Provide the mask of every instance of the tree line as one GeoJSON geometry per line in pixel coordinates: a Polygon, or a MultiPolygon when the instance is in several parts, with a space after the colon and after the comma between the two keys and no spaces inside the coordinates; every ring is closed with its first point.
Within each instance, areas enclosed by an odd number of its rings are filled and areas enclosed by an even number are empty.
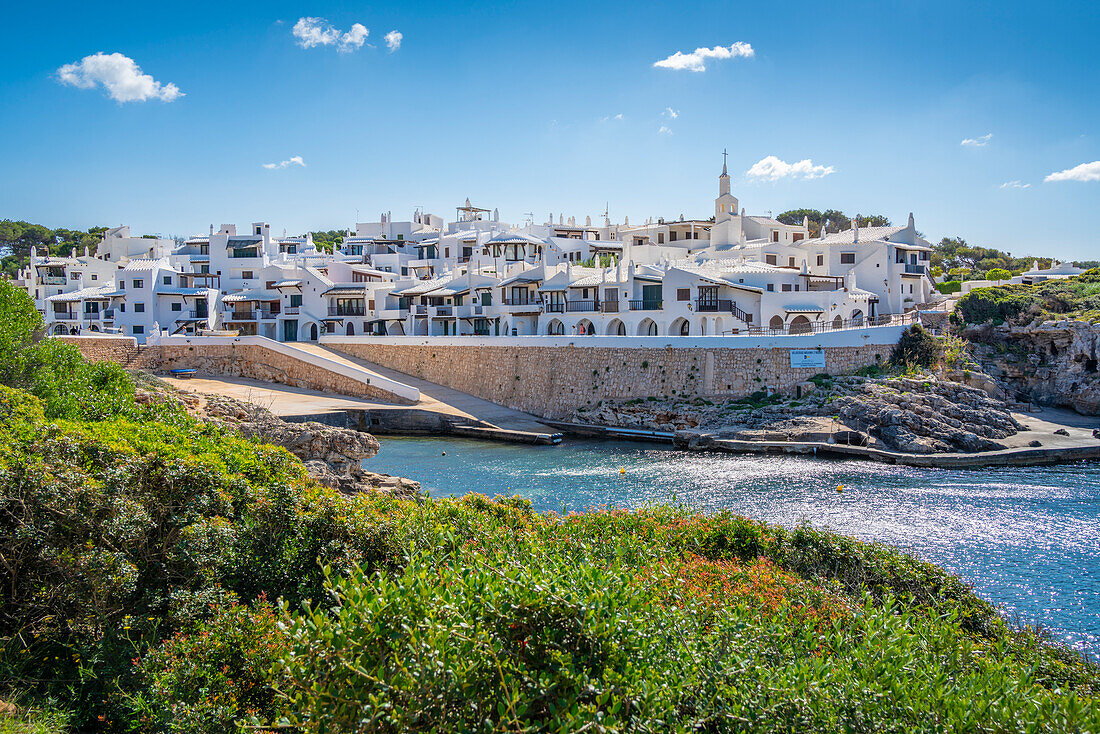
{"type": "Polygon", "coordinates": [[[87,247],[90,253],[95,253],[107,227],[92,227],[87,230],[77,230],[65,228],[53,229],[43,225],[20,220],[0,219],[0,272],[13,278],[20,270],[28,265],[31,247],[35,247],[39,253],[56,255],[67,254],[75,247],[80,254],[87,247]]]}

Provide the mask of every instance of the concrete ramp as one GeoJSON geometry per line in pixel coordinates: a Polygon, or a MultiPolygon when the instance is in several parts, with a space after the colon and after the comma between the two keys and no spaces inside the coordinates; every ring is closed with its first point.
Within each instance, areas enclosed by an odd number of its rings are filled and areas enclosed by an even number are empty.
{"type": "Polygon", "coordinates": [[[421,397],[415,408],[446,416],[452,425],[452,433],[477,437],[494,433],[505,439],[504,433],[519,434],[544,434],[556,437],[553,442],[560,440],[560,431],[529,414],[496,404],[478,397],[354,357],[322,344],[308,343],[299,343],[297,347],[328,359],[361,369],[368,373],[417,389],[421,397]]]}

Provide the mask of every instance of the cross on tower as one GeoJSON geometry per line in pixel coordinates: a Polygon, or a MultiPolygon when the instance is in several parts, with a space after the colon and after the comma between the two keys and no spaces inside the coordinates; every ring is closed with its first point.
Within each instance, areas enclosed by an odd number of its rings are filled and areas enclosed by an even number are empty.
{"type": "Polygon", "coordinates": [[[726,175],[727,171],[726,160],[727,162],[727,152],[725,148],[723,150],[723,175],[726,175]]]}

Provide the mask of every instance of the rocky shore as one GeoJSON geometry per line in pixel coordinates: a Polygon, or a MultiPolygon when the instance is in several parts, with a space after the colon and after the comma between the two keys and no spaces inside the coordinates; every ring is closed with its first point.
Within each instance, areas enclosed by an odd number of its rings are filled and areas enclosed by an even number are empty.
{"type": "Polygon", "coordinates": [[[600,405],[591,410],[579,410],[573,415],[574,422],[676,432],[686,431],[715,438],[748,441],[805,441],[854,444],[916,454],[984,452],[1007,448],[1000,440],[1029,429],[1011,414],[1013,406],[989,395],[986,391],[932,374],[900,377],[822,376],[800,386],[800,397],[760,394],[736,400],[706,399],[647,399],[600,405]]]}
{"type": "Polygon", "coordinates": [[[380,447],[378,440],[371,434],[344,428],[336,428],[313,422],[298,423],[285,421],[261,406],[220,396],[204,396],[173,390],[168,392],[139,389],[135,399],[140,403],[168,398],[177,401],[192,415],[202,420],[231,428],[243,436],[258,438],[268,443],[283,447],[303,461],[310,474],[322,484],[348,494],[363,492],[379,492],[402,498],[417,498],[421,493],[419,481],[367,471],[362,468],[362,461],[377,454],[380,447]]]}
{"type": "Polygon", "coordinates": [[[1067,407],[1085,415],[1100,415],[1100,324],[1092,324],[1081,321],[1044,321],[1025,325],[971,326],[964,330],[963,336],[971,343],[975,358],[986,372],[1012,390],[1040,404],[1067,407]]]}

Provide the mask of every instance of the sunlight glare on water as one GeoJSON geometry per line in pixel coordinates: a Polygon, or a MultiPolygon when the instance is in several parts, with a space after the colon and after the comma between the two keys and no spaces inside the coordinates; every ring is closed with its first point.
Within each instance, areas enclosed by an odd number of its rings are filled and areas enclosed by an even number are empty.
{"type": "Polygon", "coordinates": [[[866,540],[889,543],[957,573],[1013,618],[1044,626],[1069,643],[1094,655],[1100,653],[1100,475],[1095,464],[1082,463],[1053,467],[958,470],[920,469],[857,461],[839,461],[789,455],[756,456],[681,452],[630,442],[568,441],[557,447],[499,444],[458,439],[382,437],[381,454],[364,462],[366,469],[417,479],[433,497],[471,493],[524,495],[540,510],[582,510],[602,506],[631,507],[654,502],[675,502],[704,512],[726,509],[789,528],[803,522],[866,540]]]}

